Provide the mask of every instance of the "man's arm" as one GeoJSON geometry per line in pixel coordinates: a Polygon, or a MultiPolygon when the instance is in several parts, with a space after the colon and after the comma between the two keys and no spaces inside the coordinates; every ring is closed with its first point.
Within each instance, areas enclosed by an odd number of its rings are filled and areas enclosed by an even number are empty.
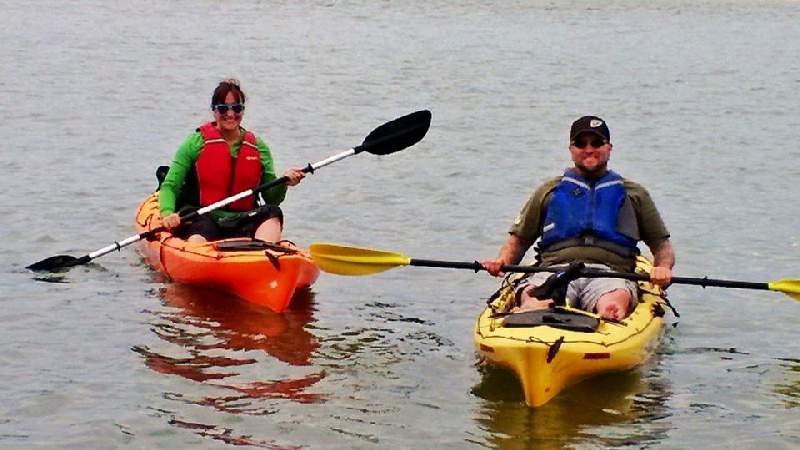
{"type": "Polygon", "coordinates": [[[668,239],[664,239],[650,248],[654,260],[653,267],[650,272],[650,281],[655,284],[664,285],[670,282],[672,275],[672,269],[675,263],[675,256],[672,244],[668,239]]]}
{"type": "Polygon", "coordinates": [[[509,237],[501,247],[495,259],[482,261],[481,263],[492,276],[503,276],[504,274],[500,269],[503,264],[518,264],[522,259],[524,255],[533,243],[529,240],[510,233],[509,237]]]}

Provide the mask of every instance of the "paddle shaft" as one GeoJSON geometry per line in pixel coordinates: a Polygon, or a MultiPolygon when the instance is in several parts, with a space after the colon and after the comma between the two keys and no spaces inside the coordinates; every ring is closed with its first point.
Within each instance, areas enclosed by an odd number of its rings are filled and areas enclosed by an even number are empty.
{"type": "MultiPolygon", "coordinates": [[[[254,193],[272,188],[288,181],[288,177],[283,176],[263,184],[255,188],[252,188],[186,214],[180,216],[181,223],[188,222],[215,210],[222,208],[236,201],[254,194],[254,193]]],[[[138,234],[104,247],[77,259],[74,265],[83,264],[101,256],[128,246],[139,241],[156,235],[169,229],[163,225],[138,234]]],[[[301,170],[305,173],[312,173],[316,170],[361,152],[367,149],[364,144],[359,146],[314,163],[309,163],[306,167],[301,170]]]]}
{"type": "MultiPolygon", "coordinates": [[[[671,284],[682,284],[695,285],[703,287],[715,287],[766,290],[771,290],[769,283],[757,282],[750,282],[704,278],[672,277],[671,284]]],[[[411,258],[408,264],[412,266],[450,268],[473,270],[477,272],[485,269],[479,262],[464,262],[417,259],[411,258]]],[[[580,275],[584,278],[613,278],[626,279],[634,281],[649,281],[649,275],[641,273],[632,273],[589,270],[580,275]]],[[[500,271],[514,273],[531,273],[548,272],[555,273],[563,271],[563,268],[511,265],[503,265],[500,271]]]]}
{"type": "MultiPolygon", "coordinates": [[[[360,145],[318,162],[309,164],[301,170],[305,173],[313,173],[315,170],[364,151],[377,155],[387,155],[414,145],[424,137],[430,127],[431,113],[427,110],[420,110],[383,124],[372,131],[360,145]]],[[[54,256],[27,266],[28,269],[35,271],[51,271],[55,269],[70,267],[86,263],[96,258],[167,230],[163,225],[109,245],[79,258],[63,255],[54,256]]],[[[281,177],[256,187],[242,192],[187,214],[180,216],[180,222],[186,222],[258,192],[286,182],[288,177],[281,177]]]]}
{"type": "MultiPolygon", "coordinates": [[[[400,253],[363,247],[323,242],[314,242],[309,245],[309,252],[321,270],[331,273],[343,275],[367,275],[382,272],[391,268],[410,265],[414,266],[465,269],[477,272],[486,270],[478,261],[470,262],[444,261],[410,258],[400,253]]],[[[619,272],[582,267],[571,264],[568,268],[564,265],[545,267],[525,265],[504,265],[500,267],[500,272],[515,273],[530,273],[543,272],[558,273],[571,279],[578,278],[619,278],[634,281],[649,281],[650,277],[648,273],[619,272]]],[[[777,291],[784,293],[800,302],[800,279],[785,278],[768,282],[750,282],[704,278],[671,277],[671,283],[695,285],[703,287],[717,287],[777,291]]]]}

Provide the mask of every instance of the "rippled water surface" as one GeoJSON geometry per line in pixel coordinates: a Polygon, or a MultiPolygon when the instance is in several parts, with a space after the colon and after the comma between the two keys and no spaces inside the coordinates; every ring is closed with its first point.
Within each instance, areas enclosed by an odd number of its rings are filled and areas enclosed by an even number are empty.
{"type": "Polygon", "coordinates": [[[239,77],[250,99],[244,124],[263,136],[272,147],[279,168],[315,162],[355,146],[377,125],[415,110],[430,109],[434,117],[427,137],[415,147],[384,157],[363,154],[326,166],[291,191],[285,204],[287,236],[297,242],[332,241],[397,251],[414,258],[473,261],[495,255],[509,224],[534,186],[568,165],[566,142],[569,123],[583,113],[605,116],[612,130],[615,169],[648,187],[669,226],[678,255],[677,275],[763,281],[800,277],[798,130],[800,6],[796,1],[505,1],[499,2],[345,1],[269,2],[32,0],[0,3],[0,91],[2,257],[0,322],[0,448],[45,448],[224,448],[230,446],[276,448],[796,448],[800,443],[800,304],[783,293],[674,285],[669,294],[681,317],[673,318],[655,360],[635,372],[588,380],[535,411],[524,406],[519,385],[506,373],[476,366],[471,331],[483,302],[499,283],[488,275],[456,270],[404,267],[360,278],[325,274],[283,314],[276,314],[224,295],[173,284],[148,269],[130,247],[63,274],[34,277],[24,266],[57,253],[79,256],[132,235],[134,208],[155,186],[154,168],[169,161],[178,143],[205,119],[211,90],[222,77],[239,77]]]}

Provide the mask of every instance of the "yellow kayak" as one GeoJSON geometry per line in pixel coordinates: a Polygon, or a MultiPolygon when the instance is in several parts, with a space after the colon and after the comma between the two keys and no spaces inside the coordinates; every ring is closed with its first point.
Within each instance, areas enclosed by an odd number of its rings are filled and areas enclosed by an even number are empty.
{"type": "MultiPolygon", "coordinates": [[[[526,402],[531,408],[544,405],[564,389],[584,379],[604,373],[629,370],[646,362],[653,355],[663,333],[663,318],[667,304],[664,290],[647,282],[639,282],[640,293],[639,302],[631,315],[619,322],[601,320],[596,315],[568,307],[559,307],[516,314],[506,314],[513,302],[513,289],[507,281],[479,316],[473,333],[477,352],[484,361],[507,368],[517,375],[524,391],[526,402]]],[[[648,273],[651,263],[641,256],[637,262],[637,272],[648,273]]]]}

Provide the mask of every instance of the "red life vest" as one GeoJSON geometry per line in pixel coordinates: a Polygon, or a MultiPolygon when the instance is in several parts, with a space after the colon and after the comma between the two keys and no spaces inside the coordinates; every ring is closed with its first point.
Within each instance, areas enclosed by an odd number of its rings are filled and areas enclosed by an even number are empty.
{"type": "MultiPolygon", "coordinates": [[[[263,170],[255,136],[252,132],[246,130],[237,157],[231,157],[229,146],[213,123],[209,122],[197,128],[204,140],[204,144],[194,165],[197,176],[200,206],[206,206],[242,192],[257,187],[260,182],[263,170]]],[[[255,196],[251,195],[225,206],[230,211],[249,211],[255,206],[255,196]]]]}

